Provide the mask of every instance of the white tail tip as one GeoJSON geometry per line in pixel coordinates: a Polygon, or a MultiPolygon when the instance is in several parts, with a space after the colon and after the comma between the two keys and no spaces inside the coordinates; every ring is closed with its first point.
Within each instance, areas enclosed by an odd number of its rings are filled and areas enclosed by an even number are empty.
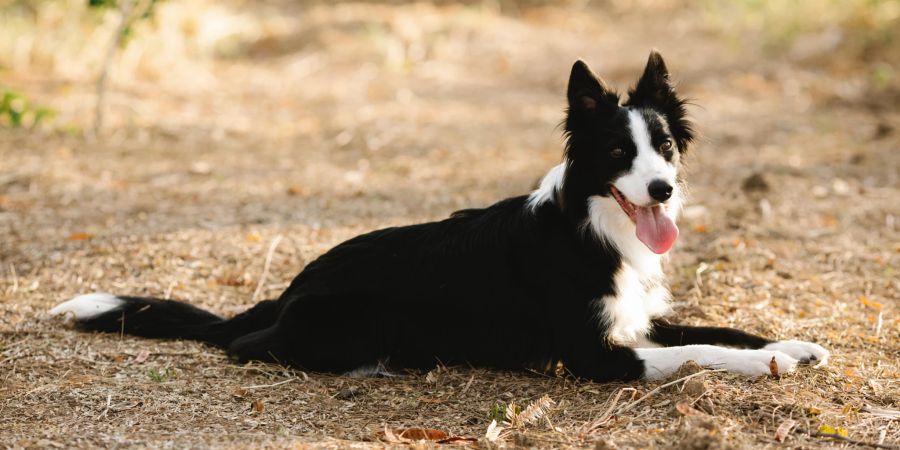
{"type": "Polygon", "coordinates": [[[94,293],[77,296],[56,306],[49,311],[50,316],[71,315],[77,320],[82,320],[94,317],[115,309],[122,305],[125,302],[112,294],[104,293],[94,293]]]}

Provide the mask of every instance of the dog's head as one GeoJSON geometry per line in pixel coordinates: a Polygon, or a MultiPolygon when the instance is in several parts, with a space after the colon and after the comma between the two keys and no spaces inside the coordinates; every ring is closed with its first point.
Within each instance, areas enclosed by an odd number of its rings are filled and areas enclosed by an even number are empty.
{"type": "Polygon", "coordinates": [[[680,203],[679,169],[682,156],[693,138],[691,125],[686,116],[685,103],[676,93],[670,82],[666,66],[660,54],[652,51],[644,72],[624,103],[620,105],[618,96],[580,60],[572,68],[568,88],[568,112],[565,124],[567,139],[567,168],[565,177],[563,202],[566,206],[587,211],[586,203],[594,199],[618,203],[620,211],[634,224],[637,238],[655,253],[664,253],[670,249],[679,233],[674,222],[680,203]]]}

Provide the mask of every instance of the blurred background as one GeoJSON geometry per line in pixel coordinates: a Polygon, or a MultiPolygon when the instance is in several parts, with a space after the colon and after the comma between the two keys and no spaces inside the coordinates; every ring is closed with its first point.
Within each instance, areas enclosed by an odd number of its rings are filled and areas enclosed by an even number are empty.
{"type": "MultiPolygon", "coordinates": [[[[246,244],[287,229],[294,239],[286,275],[343,237],[379,226],[439,218],[458,208],[486,205],[503,197],[527,192],[560,157],[565,84],[572,61],[581,57],[622,92],[637,78],[651,48],[658,48],[667,60],[681,93],[694,101],[691,110],[702,136],[690,162],[696,196],[684,219],[700,233],[683,239],[687,250],[705,251],[704,245],[745,233],[810,240],[835,230],[844,236],[884,227],[889,233],[872,246],[882,250],[894,244],[896,203],[889,200],[898,182],[897,122],[900,0],[727,1],[723,0],[388,2],[149,0],[0,0],[0,230],[4,237],[0,257],[18,273],[33,273],[67,261],[81,284],[105,278],[80,274],[78,252],[139,238],[150,244],[212,231],[246,244]]],[[[230,271],[249,278],[242,263],[230,271]]],[[[140,255],[151,250],[141,245],[131,249],[140,255]]]]}
{"type": "MultiPolygon", "coordinates": [[[[623,91],[635,79],[650,48],[660,48],[683,92],[699,106],[693,110],[706,140],[728,152],[747,145],[754,153],[801,143],[803,131],[822,124],[829,131],[883,137],[893,133],[900,81],[897,71],[900,4],[897,0],[731,1],[721,0],[557,1],[385,2],[146,0],[0,0],[0,207],[6,211],[0,224],[15,236],[24,207],[55,210],[43,218],[49,236],[97,226],[96,213],[138,228],[155,217],[132,221],[134,210],[167,214],[163,229],[202,221],[220,225],[296,218],[306,199],[364,196],[389,205],[350,201],[353,211],[403,207],[407,196],[417,212],[486,203],[498,195],[523,191],[559,158],[559,130],[567,70],[575,58],[584,58],[596,71],[623,91]],[[851,130],[838,109],[851,111],[863,120],[851,130]],[[72,209],[75,199],[97,205],[72,209]]],[[[844,156],[858,150],[844,145],[844,156]]]]}
{"type": "Polygon", "coordinates": [[[247,117],[261,112],[283,136],[309,133],[297,122],[322,121],[324,113],[304,121],[293,102],[314,103],[303,109],[369,105],[387,101],[416,105],[444,92],[454,96],[516,80],[503,91],[545,89],[555,93],[571,59],[582,56],[613,81],[629,81],[618,64],[636,67],[649,46],[659,47],[680,70],[680,77],[693,90],[703,76],[719,75],[722,82],[739,72],[777,81],[790,76],[794,80],[778,94],[804,98],[810,108],[825,101],[891,105],[896,101],[899,2],[888,0],[817,0],[780,2],[707,0],[571,1],[506,0],[414,2],[134,0],[3,0],[0,4],[0,70],[4,99],[1,125],[82,134],[92,127],[95,80],[108,71],[110,97],[105,107],[111,129],[204,127],[217,135],[254,130],[247,117]],[[840,77],[839,85],[828,88],[829,76],[840,77]],[[455,82],[468,89],[452,89],[455,82]]]}
{"type": "MultiPolygon", "coordinates": [[[[0,0],[0,251],[8,284],[16,274],[50,275],[52,285],[33,289],[37,305],[66,291],[119,285],[124,289],[189,296],[209,290],[208,277],[223,280],[199,300],[211,307],[237,300],[242,308],[259,250],[279,232],[289,235],[275,261],[283,279],[264,292],[275,294],[303,264],[342,239],[372,228],[445,217],[449,212],[528,192],[545,171],[560,160],[565,83],[573,60],[582,58],[623,93],[637,78],[652,47],[663,52],[681,94],[693,100],[690,111],[702,136],[688,161],[694,193],[684,218],[679,265],[692,264],[718,252],[716,245],[756,237],[805,246],[832,234],[879,256],[884,264],[895,258],[898,172],[897,105],[900,100],[900,0],[727,1],[723,0],[384,2],[153,0],[0,0]],[[150,255],[159,255],[142,274],[132,266],[150,255]],[[226,259],[235,265],[203,264],[226,259]]],[[[25,314],[34,306],[27,302],[10,306],[25,314]]]]}
{"type": "MultiPolygon", "coordinates": [[[[352,415],[368,422],[347,422],[347,403],[332,398],[347,380],[318,377],[296,391],[267,390],[267,411],[248,426],[246,408],[221,385],[265,383],[223,362],[220,352],[192,343],[150,343],[81,334],[37,320],[47,308],[72,295],[95,291],[179,298],[226,315],[278,294],[306,263],[344,239],[374,228],[442,218],[451,212],[528,192],[545,172],[560,161],[566,80],[573,61],[580,57],[622,93],[637,79],[651,48],[660,49],[702,135],[687,161],[690,196],[669,270],[679,321],[737,327],[776,337],[815,340],[833,350],[833,369],[751,389],[730,379],[714,394],[717,436],[739,437],[737,447],[772,444],[768,432],[779,426],[775,411],[820,411],[809,420],[849,428],[851,436],[896,442],[897,434],[870,416],[849,414],[865,403],[897,409],[900,239],[900,137],[900,0],[639,0],[367,2],[262,0],[0,0],[0,340],[0,359],[15,366],[0,385],[2,442],[39,436],[66,443],[73,427],[85,432],[86,446],[112,445],[142,430],[147,447],[205,445],[217,440],[244,447],[246,435],[220,433],[252,430],[254,439],[315,434],[369,440],[388,419],[452,428],[463,434],[483,435],[486,415],[499,392],[515,392],[522,404],[552,385],[573,404],[553,420],[565,427],[579,427],[608,395],[582,397],[552,380],[480,386],[435,409],[397,406],[407,387],[432,389],[414,379],[382,385],[390,394],[352,415]],[[147,385],[146,367],[161,370],[185,374],[165,400],[147,385]],[[144,404],[116,414],[117,421],[98,421],[109,392],[144,404]],[[145,363],[121,364],[137,345],[152,345],[154,356],[145,363]],[[263,268],[268,251],[272,256],[268,274],[263,268]]],[[[680,439],[675,423],[639,413],[641,426],[612,429],[642,446],[680,439]]]]}

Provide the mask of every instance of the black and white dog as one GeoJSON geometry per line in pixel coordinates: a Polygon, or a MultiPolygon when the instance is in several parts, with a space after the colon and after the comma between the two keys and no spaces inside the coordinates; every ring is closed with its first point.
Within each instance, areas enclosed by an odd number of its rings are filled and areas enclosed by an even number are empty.
{"type": "Polygon", "coordinates": [[[155,338],[194,339],[225,348],[235,359],[271,361],[315,371],[347,373],[374,367],[428,369],[440,362],[505,369],[542,368],[561,362],[572,375],[597,381],[665,378],[686,361],[751,376],[768,374],[773,357],[783,374],[803,363],[825,364],[829,353],[817,344],[798,341],[775,341],[734,329],[675,325],[661,319],[669,310],[669,294],[661,267],[661,256],[670,250],[679,232],[674,222],[682,204],[681,159],[694,137],[683,100],[676,94],[661,55],[652,51],[644,72],[624,102],[580,60],[573,65],[569,81],[565,157],[530,195],[506,199],[486,208],[462,210],[442,221],[373,231],[338,245],[308,265],[277,300],[267,300],[228,320],[181,302],[95,293],[80,296],[52,308],[51,315],[73,314],[80,328],[155,338]]]}

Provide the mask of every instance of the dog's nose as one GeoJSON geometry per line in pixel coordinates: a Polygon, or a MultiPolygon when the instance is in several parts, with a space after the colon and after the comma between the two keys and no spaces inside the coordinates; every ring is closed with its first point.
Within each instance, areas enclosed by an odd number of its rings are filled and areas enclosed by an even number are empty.
{"type": "Polygon", "coordinates": [[[673,186],[667,182],[660,179],[656,179],[651,182],[648,187],[649,196],[660,202],[664,202],[670,198],[672,194],[673,190],[673,186]]]}

